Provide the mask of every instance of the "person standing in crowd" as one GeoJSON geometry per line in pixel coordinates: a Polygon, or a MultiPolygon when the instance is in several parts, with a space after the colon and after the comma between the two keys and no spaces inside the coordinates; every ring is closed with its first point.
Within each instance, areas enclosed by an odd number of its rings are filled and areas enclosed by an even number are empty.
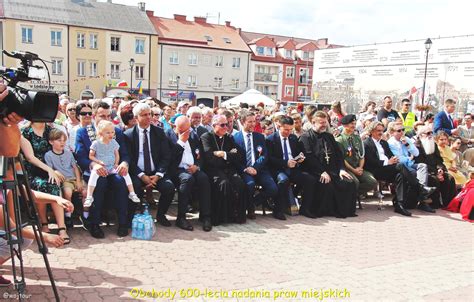
{"type": "Polygon", "coordinates": [[[435,134],[441,130],[448,134],[450,136],[454,135],[456,137],[459,133],[459,129],[455,129],[454,120],[452,114],[454,113],[456,104],[454,100],[450,99],[446,99],[444,103],[444,110],[436,114],[434,118],[434,123],[433,130],[435,134]]]}
{"type": "MultiPolygon", "coordinates": [[[[185,116],[179,116],[175,122],[175,136],[169,138],[172,143],[171,152],[172,156],[167,175],[173,182],[178,190],[178,213],[176,225],[182,229],[192,231],[193,227],[186,219],[186,212],[188,207],[191,203],[192,194],[194,189],[198,191],[197,198],[199,202],[200,220],[203,224],[203,230],[207,232],[212,229],[211,216],[211,192],[209,179],[206,173],[202,171],[203,165],[203,152],[199,137],[191,135],[191,124],[189,118],[185,116]]],[[[168,135],[170,131],[166,133],[168,135]]]]}
{"type": "Polygon", "coordinates": [[[203,107],[201,113],[202,113],[202,117],[201,126],[205,127],[207,130],[209,132],[213,130],[212,123],[212,119],[214,115],[214,114],[211,108],[207,107],[203,107]]]}
{"type": "Polygon", "coordinates": [[[169,129],[172,129],[171,120],[173,110],[172,109],[170,106],[167,105],[163,107],[163,115],[160,119],[160,121],[163,125],[163,130],[165,131],[169,129]]]}
{"type": "Polygon", "coordinates": [[[120,111],[120,118],[122,122],[123,126],[123,131],[125,131],[128,129],[132,128],[137,124],[137,120],[133,114],[133,107],[131,103],[129,103],[122,107],[120,111]]]}
{"type": "Polygon", "coordinates": [[[458,187],[462,187],[467,181],[467,179],[462,173],[457,165],[456,158],[456,154],[452,152],[451,148],[449,146],[449,137],[444,131],[439,131],[436,135],[435,139],[440,155],[443,160],[443,163],[446,168],[451,176],[454,177],[455,182],[458,187]]]}
{"type": "Polygon", "coordinates": [[[273,133],[274,133],[274,126],[272,121],[268,119],[265,119],[260,122],[262,130],[262,134],[266,137],[267,137],[273,133]]]}
{"type": "Polygon", "coordinates": [[[153,107],[151,107],[151,113],[152,117],[151,124],[158,127],[163,128],[163,124],[160,122],[160,118],[162,114],[162,110],[157,106],[153,107]]]}
{"type": "Polygon", "coordinates": [[[354,217],[356,209],[356,191],[355,184],[351,175],[346,172],[344,168],[344,160],[339,147],[333,136],[327,132],[328,124],[328,117],[326,113],[322,111],[317,111],[313,116],[313,128],[303,134],[300,138],[301,143],[303,144],[304,154],[306,158],[303,165],[306,171],[312,175],[318,180],[315,191],[319,193],[315,197],[315,207],[312,212],[318,217],[327,216],[334,216],[339,218],[354,217]]]}
{"type": "Polygon", "coordinates": [[[195,136],[199,139],[204,133],[208,132],[206,128],[202,126],[201,125],[202,115],[201,110],[198,106],[194,106],[189,108],[187,112],[187,116],[189,119],[191,123],[191,135],[195,136]]]}
{"type": "Polygon", "coordinates": [[[265,136],[254,131],[256,122],[254,113],[246,109],[240,110],[240,119],[243,129],[234,135],[234,141],[241,151],[245,156],[240,163],[240,169],[244,183],[246,184],[248,200],[247,210],[249,219],[255,219],[255,205],[266,204],[269,198],[275,199],[275,206],[273,212],[273,216],[278,219],[282,220],[286,220],[280,200],[275,198],[278,192],[278,189],[267,167],[268,157],[268,151],[265,145],[265,136]],[[256,185],[262,186],[262,189],[255,197],[256,185]]]}
{"type": "Polygon", "coordinates": [[[400,118],[398,113],[396,110],[392,109],[393,103],[393,99],[389,96],[385,96],[383,100],[384,100],[384,107],[378,111],[377,115],[377,119],[383,123],[386,129],[390,122],[394,122],[398,119],[400,118]]]}
{"type": "Polygon", "coordinates": [[[458,127],[459,131],[459,136],[462,140],[462,144],[460,150],[462,152],[469,148],[474,148],[474,131],[473,118],[472,113],[466,113],[464,116],[464,124],[458,127]]]}
{"type": "Polygon", "coordinates": [[[350,114],[343,117],[341,121],[343,127],[343,131],[336,139],[343,155],[345,169],[352,177],[355,183],[359,195],[364,195],[368,192],[375,189],[378,183],[371,173],[364,169],[365,157],[365,149],[360,136],[355,133],[356,121],[356,115],[350,114]]]}
{"type": "Polygon", "coordinates": [[[330,121],[330,126],[336,128],[334,127],[338,127],[342,125],[341,122],[342,119],[345,115],[342,110],[342,106],[340,101],[337,101],[332,104],[331,109],[328,113],[330,121]]]}
{"type": "Polygon", "coordinates": [[[408,99],[403,99],[401,103],[401,111],[399,112],[399,116],[402,121],[404,127],[406,132],[412,131],[414,129],[414,125],[417,121],[417,117],[416,117],[415,113],[410,111],[411,101],[408,99]]]}
{"type": "Polygon", "coordinates": [[[245,185],[239,174],[243,155],[228,132],[229,123],[224,115],[215,115],[212,121],[213,131],[203,134],[201,138],[204,154],[204,163],[205,171],[211,181],[211,220],[213,225],[218,225],[224,223],[229,223],[233,222],[242,223],[246,223],[246,203],[247,199],[245,185]]]}
{"type": "Polygon", "coordinates": [[[293,128],[293,133],[298,139],[304,133],[302,119],[301,115],[298,113],[294,114],[292,114],[291,117],[292,118],[294,123],[293,128]]]}
{"type": "Polygon", "coordinates": [[[293,190],[290,185],[291,182],[301,187],[303,191],[302,196],[302,203],[298,213],[310,218],[317,218],[312,212],[314,205],[314,191],[316,183],[316,178],[308,173],[301,170],[301,164],[304,162],[303,149],[296,135],[292,134],[294,122],[292,118],[285,116],[280,121],[280,129],[266,138],[266,143],[268,150],[268,165],[273,176],[276,181],[278,188],[278,193],[279,203],[283,206],[287,206],[291,195],[289,190],[293,190]]]}
{"type": "Polygon", "coordinates": [[[69,103],[66,108],[66,112],[67,118],[64,125],[66,129],[67,133],[67,146],[71,152],[74,152],[75,148],[75,141],[77,129],[80,127],[80,123],[79,119],[76,115],[76,104],[74,103],[69,103]]]}
{"type": "Polygon", "coordinates": [[[187,112],[191,104],[189,101],[180,101],[177,106],[177,113],[173,116],[173,120],[174,120],[178,117],[182,115],[187,115],[187,112]]]}

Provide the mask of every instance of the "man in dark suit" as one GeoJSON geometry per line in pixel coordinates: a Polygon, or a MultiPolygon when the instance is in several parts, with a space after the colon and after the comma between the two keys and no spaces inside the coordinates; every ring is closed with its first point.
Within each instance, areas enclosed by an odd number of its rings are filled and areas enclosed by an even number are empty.
{"type": "Polygon", "coordinates": [[[205,127],[201,125],[202,116],[201,109],[196,106],[192,106],[187,112],[187,117],[189,118],[191,125],[191,135],[193,136],[197,136],[197,138],[201,138],[202,134],[209,132],[208,131],[205,127]]]}
{"type": "Polygon", "coordinates": [[[240,113],[240,119],[243,129],[234,135],[234,139],[241,151],[245,155],[240,164],[240,169],[244,182],[247,187],[247,193],[249,198],[247,207],[249,219],[255,219],[255,206],[266,202],[268,198],[274,198],[275,202],[275,206],[273,212],[274,217],[281,220],[286,220],[283,210],[283,206],[280,199],[275,199],[278,193],[278,189],[267,167],[268,157],[268,152],[265,143],[265,137],[261,134],[254,131],[256,123],[256,118],[254,113],[244,109],[240,113]],[[262,186],[262,191],[254,197],[256,184],[262,186]]]}
{"type": "MultiPolygon", "coordinates": [[[[161,194],[156,217],[157,221],[163,226],[169,227],[171,224],[165,216],[174,196],[175,188],[171,180],[165,176],[169,166],[171,157],[171,153],[169,141],[162,129],[151,124],[151,109],[146,103],[140,103],[134,106],[133,112],[137,120],[138,124],[124,132],[125,138],[130,156],[130,174],[134,185],[135,191],[139,197],[143,196],[143,187],[150,188],[156,188],[161,194]]],[[[129,220],[131,219],[137,204],[131,204],[129,220]]]]}
{"type": "Polygon", "coordinates": [[[455,101],[451,99],[447,99],[444,104],[444,110],[436,114],[434,118],[433,130],[435,134],[436,133],[441,130],[445,132],[450,136],[454,135],[458,135],[459,131],[455,126],[453,118],[451,115],[455,110],[455,101]]]}
{"type": "Polygon", "coordinates": [[[311,218],[317,218],[311,211],[313,207],[313,195],[316,182],[316,178],[300,169],[299,165],[304,161],[304,155],[295,160],[299,155],[303,153],[303,149],[296,135],[292,134],[294,123],[292,118],[286,116],[280,119],[280,127],[278,131],[270,135],[266,139],[266,143],[268,150],[268,163],[271,173],[276,180],[278,187],[278,196],[282,205],[287,205],[289,200],[290,192],[290,182],[298,185],[303,189],[302,204],[299,211],[301,215],[311,218]]]}
{"type": "MultiPolygon", "coordinates": [[[[99,225],[102,209],[106,194],[111,188],[113,204],[117,209],[118,213],[119,226],[117,234],[121,237],[128,236],[128,228],[127,211],[129,202],[128,197],[128,191],[123,176],[128,173],[130,159],[126,146],[123,133],[119,128],[115,127],[115,138],[119,145],[120,163],[118,167],[118,173],[109,175],[105,167],[93,162],[89,158],[89,153],[91,144],[96,138],[97,133],[94,125],[90,124],[77,130],[76,135],[76,148],[75,152],[78,164],[83,172],[86,181],[90,175],[90,170],[94,169],[101,176],[98,180],[94,193],[94,202],[89,212],[90,217],[82,217],[83,224],[94,238],[104,238],[104,234],[99,225]]],[[[94,119],[96,124],[103,120],[111,120],[111,110],[109,105],[104,102],[99,102],[94,107],[94,119]]],[[[76,108],[76,115],[91,116],[92,112],[89,106],[84,104],[79,104],[76,108]]]]}
{"type": "Polygon", "coordinates": [[[396,156],[394,156],[388,144],[382,137],[384,130],[384,125],[378,121],[370,123],[368,129],[370,136],[364,141],[365,155],[365,162],[364,169],[372,173],[376,179],[396,184],[396,193],[394,199],[394,211],[405,216],[411,216],[411,213],[405,208],[413,208],[417,205],[418,201],[424,201],[428,196],[434,192],[435,188],[424,187],[419,183],[415,175],[408,170],[405,165],[401,164],[396,156]]]}
{"type": "Polygon", "coordinates": [[[191,200],[193,187],[198,190],[199,197],[200,219],[203,223],[203,231],[210,231],[212,227],[210,216],[210,184],[207,174],[201,170],[203,166],[202,154],[203,154],[199,138],[191,136],[190,122],[187,116],[179,116],[175,122],[175,135],[170,137],[171,128],[166,133],[171,142],[171,155],[172,153],[171,163],[167,173],[168,177],[173,181],[178,190],[178,213],[176,225],[182,229],[192,231],[193,227],[186,219],[186,214],[187,208],[191,200]]]}

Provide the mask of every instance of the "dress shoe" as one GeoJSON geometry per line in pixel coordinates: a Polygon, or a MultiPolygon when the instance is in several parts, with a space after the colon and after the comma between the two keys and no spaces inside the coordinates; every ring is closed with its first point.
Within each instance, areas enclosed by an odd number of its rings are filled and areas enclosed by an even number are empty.
{"type": "Polygon", "coordinates": [[[435,187],[433,187],[421,186],[420,191],[420,201],[423,201],[429,198],[429,196],[435,192],[437,188],[435,187]]]}
{"type": "Polygon", "coordinates": [[[252,220],[255,220],[256,219],[255,208],[253,205],[252,207],[248,209],[248,212],[247,217],[252,220]]]}
{"type": "Polygon", "coordinates": [[[206,232],[208,232],[212,230],[212,226],[211,219],[209,218],[204,218],[203,223],[203,230],[206,232]]]}
{"type": "Polygon", "coordinates": [[[119,237],[125,237],[129,234],[128,230],[128,226],[126,225],[119,225],[118,229],[117,234],[119,237]]]}
{"type": "Polygon", "coordinates": [[[80,220],[82,224],[82,228],[87,231],[88,230],[89,230],[91,226],[90,225],[89,219],[84,217],[85,216],[81,215],[79,216],[79,220],[80,220]]]}
{"type": "Polygon", "coordinates": [[[185,219],[187,218],[178,218],[176,221],[176,226],[177,226],[182,229],[185,230],[189,231],[193,231],[193,226],[185,219]]]}
{"type": "Polygon", "coordinates": [[[428,204],[424,203],[420,203],[417,207],[419,210],[431,213],[435,213],[436,211],[429,206],[428,204]]]}
{"type": "Polygon", "coordinates": [[[274,212],[273,215],[274,218],[281,220],[285,220],[287,219],[285,215],[281,212],[274,212]]]}
{"type": "Polygon", "coordinates": [[[157,215],[156,218],[157,222],[161,225],[165,227],[170,227],[171,225],[171,221],[170,223],[168,219],[167,219],[165,215],[157,215]]]}
{"type": "Polygon", "coordinates": [[[90,229],[89,231],[92,237],[99,239],[101,239],[105,237],[104,233],[103,232],[98,224],[92,224],[90,225],[90,229]]]}
{"type": "Polygon", "coordinates": [[[312,213],[308,210],[304,210],[300,209],[299,212],[300,215],[310,218],[314,219],[318,217],[312,213]]]}
{"type": "Polygon", "coordinates": [[[394,210],[395,212],[405,216],[412,216],[411,212],[410,212],[404,208],[404,206],[399,202],[398,202],[394,204],[395,209],[394,210]]]}

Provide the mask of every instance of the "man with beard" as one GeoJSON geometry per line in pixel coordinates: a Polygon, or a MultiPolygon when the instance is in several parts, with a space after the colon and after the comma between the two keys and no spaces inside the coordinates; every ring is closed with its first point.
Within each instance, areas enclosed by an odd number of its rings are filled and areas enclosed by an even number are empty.
{"type": "MultiPolygon", "coordinates": [[[[388,131],[391,137],[388,142],[392,154],[398,158],[399,162],[405,166],[412,173],[417,175],[417,179],[423,186],[428,187],[428,168],[426,164],[419,162],[416,163],[414,159],[419,155],[419,150],[415,145],[413,140],[405,136],[404,135],[404,129],[402,123],[391,122],[388,126],[388,131]]],[[[427,212],[433,213],[435,212],[425,201],[421,201],[418,206],[418,209],[427,212]]]]}
{"type": "Polygon", "coordinates": [[[364,141],[365,151],[365,163],[364,168],[372,173],[376,179],[396,184],[396,189],[394,199],[394,211],[405,216],[411,216],[411,213],[405,208],[412,208],[416,207],[417,203],[426,199],[436,188],[425,187],[419,183],[417,179],[399,160],[391,151],[387,141],[382,139],[384,128],[383,124],[378,121],[374,121],[368,126],[367,130],[370,136],[364,141]]]}
{"type": "Polygon", "coordinates": [[[443,163],[443,160],[433,137],[433,132],[431,128],[427,126],[419,128],[417,133],[418,137],[419,154],[415,159],[417,163],[423,163],[428,166],[429,178],[428,176],[429,185],[438,188],[440,192],[435,192],[431,197],[433,202],[432,206],[436,208],[441,207],[440,196],[441,195],[443,206],[447,206],[456,194],[456,187],[454,178],[449,174],[443,163]]]}
{"type": "Polygon", "coordinates": [[[304,166],[306,171],[316,177],[318,181],[314,192],[318,192],[315,202],[315,208],[313,212],[317,217],[328,216],[334,216],[340,218],[355,217],[356,205],[356,189],[355,184],[351,176],[344,169],[344,162],[342,154],[338,145],[334,138],[327,130],[329,124],[327,114],[322,111],[317,111],[312,118],[313,128],[303,134],[299,139],[303,145],[303,151],[306,158],[304,162],[304,166]]]}

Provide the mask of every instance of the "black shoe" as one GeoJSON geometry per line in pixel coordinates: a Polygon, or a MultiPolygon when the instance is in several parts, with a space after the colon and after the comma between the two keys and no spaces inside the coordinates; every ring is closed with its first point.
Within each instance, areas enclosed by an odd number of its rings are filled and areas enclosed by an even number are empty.
{"type": "Polygon", "coordinates": [[[421,186],[420,191],[420,201],[423,201],[429,198],[429,196],[435,192],[437,188],[435,187],[433,187],[421,186]]]}
{"type": "Polygon", "coordinates": [[[120,237],[124,237],[128,236],[129,232],[128,230],[128,226],[126,225],[119,225],[117,232],[117,235],[120,237]]]}
{"type": "Polygon", "coordinates": [[[156,218],[157,222],[161,225],[165,227],[170,227],[171,225],[171,224],[168,219],[167,219],[165,215],[157,215],[156,218]]]}
{"type": "Polygon", "coordinates": [[[299,212],[300,215],[310,218],[314,219],[318,217],[312,213],[308,210],[304,210],[300,209],[299,212]]]}
{"type": "Polygon", "coordinates": [[[394,210],[395,212],[405,216],[412,216],[412,213],[406,210],[403,205],[399,202],[398,202],[394,204],[395,209],[394,210]]]}
{"type": "Polygon", "coordinates": [[[419,210],[431,213],[435,213],[436,211],[429,206],[428,204],[424,203],[420,203],[417,207],[419,210]]]}
{"type": "Polygon", "coordinates": [[[72,217],[69,217],[65,216],[65,225],[67,229],[72,229],[74,227],[74,223],[73,222],[72,217]]]}
{"type": "Polygon", "coordinates": [[[178,218],[176,221],[176,226],[177,226],[182,229],[185,230],[189,231],[193,231],[193,227],[186,218],[178,218]]]}
{"type": "Polygon", "coordinates": [[[212,226],[211,219],[209,218],[204,218],[203,223],[203,230],[206,232],[208,232],[212,230],[212,226]]]}
{"type": "Polygon", "coordinates": [[[82,214],[80,217],[79,215],[79,220],[80,220],[82,224],[82,228],[85,230],[90,230],[90,223],[87,217],[86,219],[82,214]]]}
{"type": "Polygon", "coordinates": [[[274,218],[281,220],[285,220],[287,219],[285,215],[281,212],[274,212],[273,215],[274,218]]]}
{"type": "Polygon", "coordinates": [[[255,206],[251,206],[247,211],[248,211],[247,217],[252,220],[255,220],[256,218],[255,210],[255,206]]]}
{"type": "Polygon", "coordinates": [[[91,224],[90,226],[90,230],[89,230],[92,237],[99,239],[101,239],[105,237],[104,234],[99,225],[95,224],[91,224]]]}

